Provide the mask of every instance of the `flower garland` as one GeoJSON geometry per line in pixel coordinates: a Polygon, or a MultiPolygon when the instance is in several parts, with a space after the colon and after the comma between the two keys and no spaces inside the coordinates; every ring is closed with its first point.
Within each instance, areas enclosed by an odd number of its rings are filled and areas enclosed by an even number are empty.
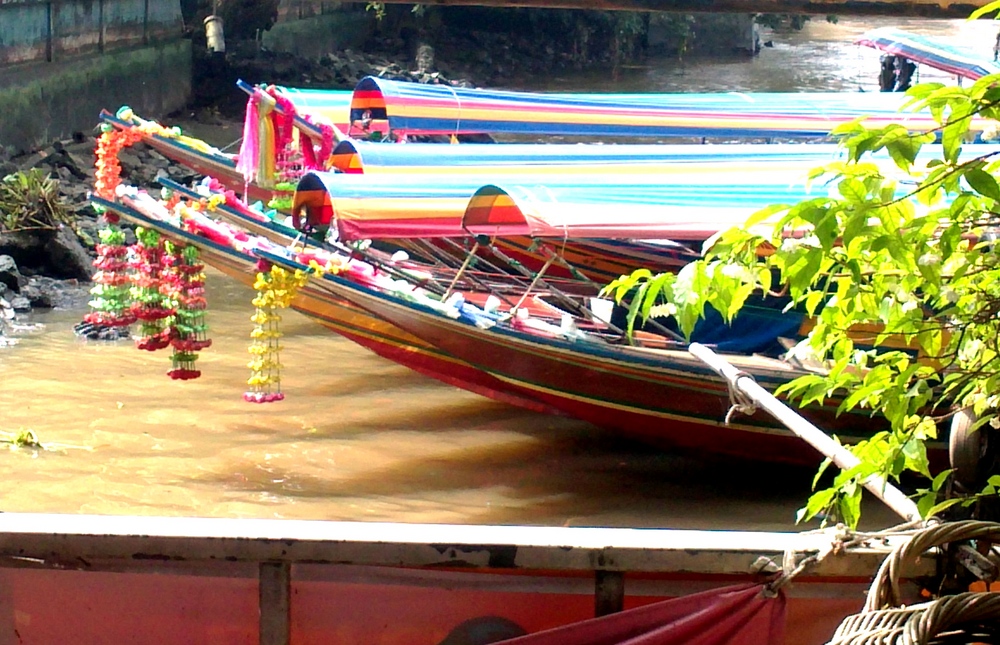
{"type": "Polygon", "coordinates": [[[133,299],[131,310],[140,323],[140,337],[136,341],[136,345],[140,350],[153,351],[165,348],[170,345],[171,332],[166,319],[174,314],[169,301],[162,292],[163,280],[163,260],[164,246],[158,231],[138,227],[136,231],[137,242],[133,247],[133,259],[131,265],[133,269],[131,294],[133,299]]]}
{"type": "Polygon", "coordinates": [[[98,232],[100,242],[95,245],[97,256],[93,263],[97,271],[93,277],[94,286],[89,292],[95,297],[88,303],[93,310],[84,317],[85,322],[96,325],[120,327],[133,324],[136,319],[131,309],[129,265],[127,259],[128,250],[125,244],[125,233],[115,224],[109,223],[98,232]]]}
{"type": "Polygon", "coordinates": [[[170,328],[170,343],[173,348],[172,361],[173,368],[167,374],[174,380],[187,380],[197,378],[202,374],[196,367],[198,352],[210,346],[213,342],[206,337],[207,327],[205,320],[207,302],[205,297],[203,265],[198,260],[198,248],[192,245],[179,247],[167,241],[164,262],[167,269],[162,291],[175,309],[170,328]]]}
{"type": "Polygon", "coordinates": [[[300,288],[308,281],[308,274],[300,270],[289,272],[282,268],[261,263],[254,286],[258,294],[253,300],[256,310],[251,319],[256,324],[251,333],[252,342],[248,350],[252,357],[247,364],[251,371],[251,375],[247,382],[250,388],[243,396],[247,402],[263,403],[283,400],[284,396],[280,389],[280,370],[279,355],[280,349],[279,340],[282,335],[279,329],[281,318],[275,311],[288,307],[300,288]]]}
{"type": "MultiPolygon", "coordinates": [[[[101,125],[102,133],[97,142],[95,150],[95,194],[109,200],[113,200],[115,196],[115,190],[121,182],[121,168],[118,156],[121,150],[142,140],[145,135],[141,130],[132,128],[119,130],[108,124],[101,125]]],[[[110,222],[117,223],[117,215],[108,217],[110,222]]]]}

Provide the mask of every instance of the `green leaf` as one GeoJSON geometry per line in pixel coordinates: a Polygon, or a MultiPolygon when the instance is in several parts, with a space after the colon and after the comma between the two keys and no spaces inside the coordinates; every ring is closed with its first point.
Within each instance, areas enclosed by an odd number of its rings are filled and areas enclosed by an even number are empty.
{"type": "Polygon", "coordinates": [[[805,307],[807,314],[811,317],[815,315],[816,308],[817,308],[825,295],[823,292],[813,291],[807,295],[805,302],[805,307]]]}
{"type": "Polygon", "coordinates": [[[848,178],[841,181],[838,185],[838,192],[847,200],[858,203],[863,203],[867,196],[867,191],[861,181],[852,178],[848,178]]]}
{"type": "Polygon", "coordinates": [[[932,477],[929,470],[929,463],[926,451],[926,445],[923,441],[911,439],[902,445],[902,452],[905,458],[904,468],[920,473],[929,479],[932,477]]]}
{"type": "Polygon", "coordinates": [[[899,168],[905,171],[909,170],[916,159],[921,147],[919,140],[906,136],[906,137],[893,140],[886,144],[886,149],[899,168]]]}
{"type": "Polygon", "coordinates": [[[985,171],[977,168],[969,169],[965,174],[965,178],[973,189],[980,194],[995,200],[1000,201],[1000,189],[996,180],[992,175],[985,171]]]}
{"type": "Polygon", "coordinates": [[[849,492],[842,493],[838,501],[838,509],[840,512],[842,521],[852,529],[856,529],[861,516],[862,486],[854,486],[849,492]]]}
{"type": "Polygon", "coordinates": [[[933,481],[932,479],[931,490],[936,492],[941,490],[941,488],[954,469],[946,469],[934,477],[933,481]]]}
{"type": "Polygon", "coordinates": [[[929,508],[923,516],[926,519],[939,515],[943,511],[965,501],[961,498],[952,498],[943,501],[929,508]]]}
{"type": "Polygon", "coordinates": [[[797,523],[810,520],[820,513],[825,511],[831,507],[837,492],[836,488],[828,488],[818,491],[809,497],[806,506],[797,513],[797,523]]]}
{"type": "Polygon", "coordinates": [[[788,210],[789,206],[785,204],[773,204],[765,207],[752,214],[746,221],[744,225],[744,229],[749,229],[756,225],[766,221],[774,215],[788,210]]]}
{"type": "Polygon", "coordinates": [[[649,283],[642,300],[642,304],[640,314],[643,320],[647,320],[653,307],[659,300],[664,298],[665,294],[673,283],[676,277],[673,273],[664,273],[654,277],[649,283]]]}

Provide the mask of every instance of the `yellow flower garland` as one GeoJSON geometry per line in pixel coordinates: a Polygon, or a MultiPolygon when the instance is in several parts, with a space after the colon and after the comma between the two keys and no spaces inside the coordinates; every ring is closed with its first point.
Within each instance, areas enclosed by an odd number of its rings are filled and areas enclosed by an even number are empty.
{"type": "Polygon", "coordinates": [[[244,399],[251,402],[269,402],[282,400],[284,396],[280,389],[280,374],[282,366],[277,358],[282,347],[277,340],[283,335],[278,327],[282,317],[275,312],[279,309],[288,308],[300,289],[308,280],[308,274],[300,270],[290,272],[274,265],[268,272],[259,272],[254,283],[257,294],[252,301],[257,311],[249,318],[256,325],[250,334],[252,341],[248,349],[252,357],[246,366],[252,371],[247,383],[250,388],[244,395],[244,399]]]}

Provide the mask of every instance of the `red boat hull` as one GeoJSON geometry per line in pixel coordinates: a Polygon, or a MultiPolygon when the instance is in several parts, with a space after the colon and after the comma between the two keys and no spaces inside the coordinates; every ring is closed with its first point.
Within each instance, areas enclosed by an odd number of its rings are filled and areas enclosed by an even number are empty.
{"type": "MultiPolygon", "coordinates": [[[[822,458],[817,452],[762,411],[748,417],[736,415],[729,426],[724,422],[731,403],[725,383],[696,359],[682,352],[663,353],[562,341],[496,328],[487,331],[326,275],[322,284],[333,296],[347,300],[432,345],[498,378],[524,396],[541,401],[570,415],[625,435],[664,447],[753,460],[815,466],[822,458]]],[[[860,414],[836,415],[836,408],[815,406],[801,412],[815,424],[849,443],[866,437],[885,426],[883,421],[860,414]]],[[[801,374],[775,360],[763,366],[744,366],[769,390],[801,374]]]]}

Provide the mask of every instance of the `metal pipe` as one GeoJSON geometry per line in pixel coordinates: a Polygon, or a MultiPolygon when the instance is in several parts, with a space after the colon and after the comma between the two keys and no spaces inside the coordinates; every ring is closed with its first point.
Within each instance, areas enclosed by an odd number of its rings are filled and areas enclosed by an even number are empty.
{"type": "MultiPolygon", "coordinates": [[[[848,470],[858,465],[861,461],[846,448],[835,441],[824,432],[798,414],[757,383],[752,377],[738,369],[706,346],[693,342],[689,347],[689,352],[727,380],[731,386],[751,398],[775,418],[829,459],[842,470],[848,470]]],[[[921,516],[915,503],[880,475],[873,475],[861,482],[864,487],[907,521],[920,521],[921,516]]]]}

